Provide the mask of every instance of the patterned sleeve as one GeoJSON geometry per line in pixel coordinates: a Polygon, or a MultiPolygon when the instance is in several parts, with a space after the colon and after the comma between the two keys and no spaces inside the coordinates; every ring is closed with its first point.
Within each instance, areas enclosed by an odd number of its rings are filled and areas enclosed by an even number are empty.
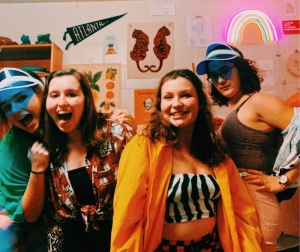
{"type": "Polygon", "coordinates": [[[119,162],[121,154],[124,148],[129,141],[135,136],[136,132],[136,131],[131,128],[128,124],[124,123],[120,123],[112,121],[108,121],[108,128],[110,128],[110,129],[112,140],[113,147],[116,152],[116,156],[117,160],[115,161],[119,162]]]}

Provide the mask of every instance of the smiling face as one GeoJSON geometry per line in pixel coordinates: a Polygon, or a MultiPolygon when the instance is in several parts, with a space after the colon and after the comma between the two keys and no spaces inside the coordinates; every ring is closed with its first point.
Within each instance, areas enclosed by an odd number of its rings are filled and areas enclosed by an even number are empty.
{"type": "Polygon", "coordinates": [[[199,106],[199,102],[196,90],[194,86],[188,79],[182,77],[178,77],[175,79],[170,79],[165,82],[162,86],[161,91],[161,110],[164,118],[170,122],[173,126],[180,128],[193,127],[196,119],[198,115],[199,106]]]}
{"type": "Polygon", "coordinates": [[[48,93],[46,100],[46,108],[49,114],[57,126],[61,131],[66,133],[70,133],[77,129],[80,123],[84,108],[85,98],[81,88],[78,80],[74,76],[70,75],[66,75],[64,76],[56,77],[51,80],[49,84],[49,88],[48,93]]]}
{"type": "Polygon", "coordinates": [[[240,87],[240,81],[238,73],[238,71],[230,61],[222,60],[212,60],[208,62],[208,77],[210,77],[210,75],[214,75],[216,73],[220,73],[224,72],[225,69],[231,69],[228,71],[232,71],[232,74],[227,78],[223,78],[219,74],[219,77],[217,83],[213,84],[216,89],[224,96],[228,98],[230,100],[237,96],[238,96],[242,95],[242,91],[240,87]]]}
{"type": "Polygon", "coordinates": [[[4,90],[0,92],[0,107],[4,112],[6,116],[8,121],[13,125],[26,131],[30,133],[33,133],[37,131],[39,124],[39,118],[41,106],[41,95],[35,92],[32,87],[23,87],[19,88],[4,90]]]}

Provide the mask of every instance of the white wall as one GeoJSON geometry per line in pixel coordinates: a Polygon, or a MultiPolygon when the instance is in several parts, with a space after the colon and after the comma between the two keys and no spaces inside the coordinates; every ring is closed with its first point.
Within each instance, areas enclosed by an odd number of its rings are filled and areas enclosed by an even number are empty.
{"type": "MultiPolygon", "coordinates": [[[[286,16],[284,12],[284,0],[176,0],[154,1],[122,1],[51,3],[16,3],[0,4],[0,36],[8,37],[20,44],[22,34],[29,35],[33,44],[36,40],[38,34],[50,33],[50,39],[64,51],[64,64],[91,63],[101,63],[106,61],[103,52],[103,43],[106,35],[115,35],[118,39],[119,54],[115,56],[115,60],[122,63],[123,67],[122,98],[122,107],[134,114],[133,99],[133,89],[138,88],[155,88],[159,79],[127,79],[126,75],[127,55],[127,22],[155,22],[170,21],[174,23],[174,40],[175,68],[191,68],[191,62],[197,63],[205,57],[205,47],[188,48],[186,32],[186,18],[193,16],[210,16],[212,25],[213,41],[223,41],[231,18],[240,11],[247,9],[255,9],[265,12],[273,21],[279,34],[279,42],[275,44],[238,46],[248,58],[255,60],[274,60],[274,70],[271,74],[275,76],[275,86],[265,86],[262,90],[266,92],[271,92],[285,99],[300,88],[299,79],[291,75],[286,71],[285,62],[289,55],[297,49],[300,50],[299,42],[300,35],[283,35],[281,20],[299,20],[299,1],[296,0],[296,16],[292,17],[286,16]],[[128,14],[96,33],[76,46],[72,45],[68,51],[64,49],[67,43],[63,39],[63,35],[67,28],[77,25],[111,17],[127,13],[128,14]],[[176,3],[176,16],[150,16],[150,4],[155,2],[166,3],[176,3]]],[[[216,115],[224,117],[227,112],[226,108],[221,109],[215,108],[216,115]]]]}

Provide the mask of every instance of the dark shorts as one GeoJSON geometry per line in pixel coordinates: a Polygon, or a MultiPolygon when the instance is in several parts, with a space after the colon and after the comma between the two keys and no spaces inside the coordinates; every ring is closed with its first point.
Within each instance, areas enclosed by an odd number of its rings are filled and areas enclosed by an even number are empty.
{"type": "Polygon", "coordinates": [[[206,251],[213,252],[222,252],[224,251],[221,244],[217,228],[216,226],[211,232],[197,240],[180,241],[174,240],[168,240],[162,239],[161,243],[155,251],[156,252],[167,252],[165,251],[174,252],[208,252],[206,251]]]}
{"type": "Polygon", "coordinates": [[[48,251],[63,252],[109,252],[110,250],[111,233],[112,225],[112,218],[107,220],[102,220],[98,223],[101,225],[101,231],[92,233],[86,232],[84,223],[81,221],[68,220],[63,227],[63,233],[57,231],[57,230],[49,228],[48,231],[48,251]]]}

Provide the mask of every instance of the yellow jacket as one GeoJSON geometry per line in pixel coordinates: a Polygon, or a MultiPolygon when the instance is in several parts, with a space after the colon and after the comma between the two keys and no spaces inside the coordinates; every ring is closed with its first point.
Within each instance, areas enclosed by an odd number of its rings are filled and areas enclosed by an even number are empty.
{"type": "MultiPolygon", "coordinates": [[[[114,198],[114,211],[111,246],[111,251],[142,252],[153,252],[161,242],[166,204],[167,190],[172,170],[172,147],[160,142],[155,143],[151,143],[148,138],[138,134],[127,144],[122,154],[119,166],[117,185],[114,198]]],[[[261,237],[255,208],[234,164],[230,158],[229,160],[215,167],[214,170],[222,195],[218,205],[217,220],[221,241],[225,252],[257,252],[261,251],[260,246],[261,237]]]]}

